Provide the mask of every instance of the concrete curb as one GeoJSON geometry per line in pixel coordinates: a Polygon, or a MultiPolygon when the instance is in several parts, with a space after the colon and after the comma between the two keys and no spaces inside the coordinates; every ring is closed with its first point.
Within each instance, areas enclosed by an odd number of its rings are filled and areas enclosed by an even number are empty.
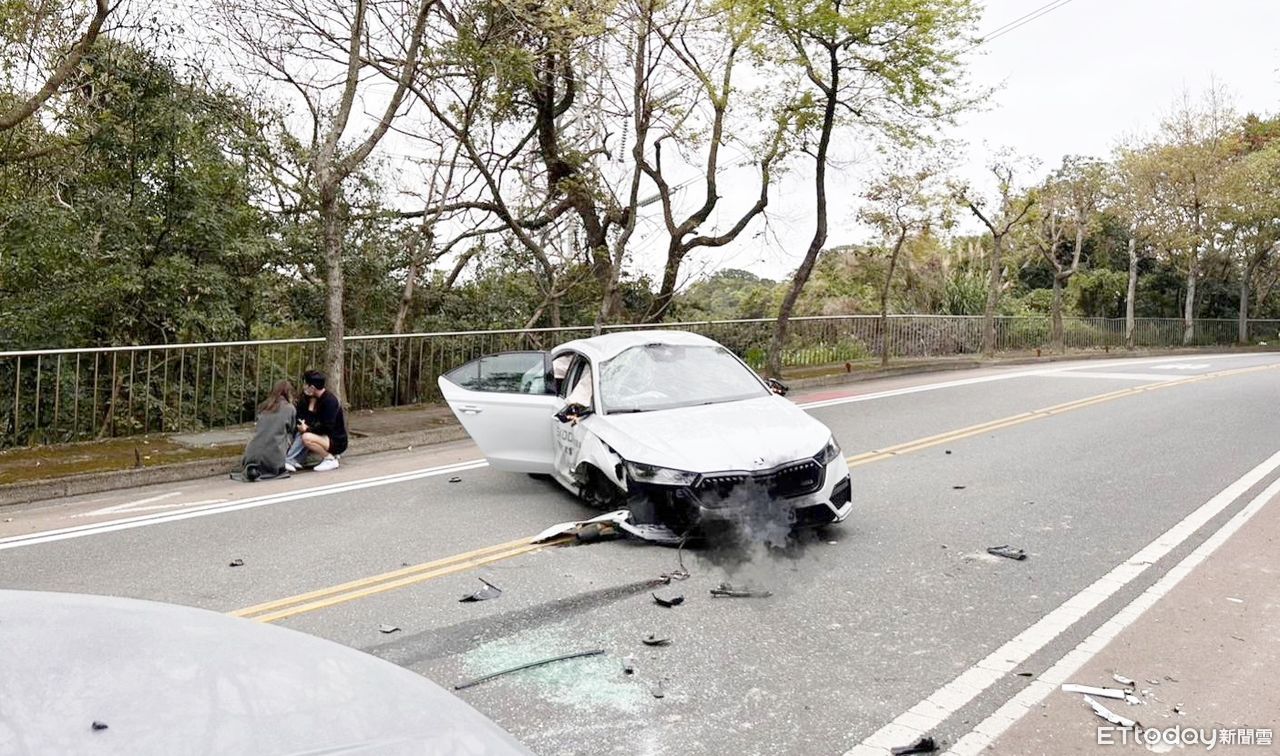
{"type": "MultiPolygon", "coordinates": [[[[73,475],[50,480],[0,485],[0,507],[157,484],[228,475],[236,466],[236,458],[223,458],[132,469],[73,475]]],[[[461,426],[398,433],[360,439],[357,445],[345,454],[344,458],[450,442],[468,438],[461,426]]]]}
{"type": "MultiPolygon", "coordinates": [[[[183,481],[228,474],[236,465],[233,459],[199,461],[137,469],[75,475],[44,481],[0,485],[0,507],[148,485],[183,481]]],[[[1186,349],[1118,351],[1113,352],[983,359],[977,358],[935,363],[906,364],[887,368],[792,380],[788,384],[793,390],[843,385],[889,377],[991,367],[1029,365],[1066,361],[1111,360],[1147,357],[1184,356],[1206,352],[1202,347],[1186,349]]],[[[459,426],[359,438],[357,445],[344,455],[353,457],[404,449],[413,446],[426,446],[467,439],[467,433],[459,426]]],[[[1238,348],[1213,351],[1248,353],[1278,351],[1270,348],[1238,348]]]]}

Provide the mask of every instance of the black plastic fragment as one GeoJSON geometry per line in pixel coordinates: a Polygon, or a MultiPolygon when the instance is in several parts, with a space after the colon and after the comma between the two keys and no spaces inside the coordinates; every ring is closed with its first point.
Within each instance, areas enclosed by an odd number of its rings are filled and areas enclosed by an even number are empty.
{"type": "Polygon", "coordinates": [[[239,567],[244,565],[243,559],[239,558],[234,558],[229,564],[230,567],[239,567]]]}
{"type": "Polygon", "coordinates": [[[108,729],[108,725],[104,722],[98,721],[93,721],[91,726],[93,730],[97,731],[104,730],[108,729]]]}
{"type": "Polygon", "coordinates": [[[990,547],[986,550],[990,554],[1018,561],[1025,560],[1027,556],[1024,550],[1020,548],[1014,548],[1007,545],[1000,545],[1002,546],[990,547]]]}
{"type": "Polygon", "coordinates": [[[932,737],[922,737],[910,745],[891,748],[891,753],[895,756],[903,756],[910,754],[930,753],[937,750],[937,745],[932,737]]]}
{"type": "Polygon", "coordinates": [[[660,597],[656,594],[651,594],[655,602],[659,605],[667,608],[678,606],[684,602],[684,596],[680,594],[667,598],[660,597]]]}
{"type": "Polygon", "coordinates": [[[503,670],[454,685],[454,690],[462,690],[499,677],[515,672],[537,667],[556,662],[605,654],[605,649],[595,649],[591,650],[573,653],[541,660],[503,670]]]}

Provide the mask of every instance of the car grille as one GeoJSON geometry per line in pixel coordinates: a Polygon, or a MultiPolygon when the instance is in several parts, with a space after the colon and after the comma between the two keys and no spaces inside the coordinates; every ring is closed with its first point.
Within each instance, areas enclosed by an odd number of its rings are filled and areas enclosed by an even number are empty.
{"type": "Polygon", "coordinates": [[[736,492],[749,489],[762,492],[771,498],[793,498],[813,493],[822,488],[825,476],[825,468],[816,461],[809,459],[783,465],[771,470],[754,473],[719,473],[702,476],[693,491],[705,506],[727,505],[736,492]]]}

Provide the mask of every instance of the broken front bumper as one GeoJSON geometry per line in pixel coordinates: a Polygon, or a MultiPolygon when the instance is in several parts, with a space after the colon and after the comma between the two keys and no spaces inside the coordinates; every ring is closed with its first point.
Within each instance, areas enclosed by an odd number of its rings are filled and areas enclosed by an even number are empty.
{"type": "Polygon", "coordinates": [[[843,456],[838,456],[824,466],[812,459],[785,464],[766,471],[706,473],[691,485],[684,486],[640,485],[650,499],[681,508],[691,515],[690,519],[702,524],[730,523],[752,518],[769,520],[798,527],[809,527],[844,521],[852,511],[851,479],[847,463],[843,456]]]}

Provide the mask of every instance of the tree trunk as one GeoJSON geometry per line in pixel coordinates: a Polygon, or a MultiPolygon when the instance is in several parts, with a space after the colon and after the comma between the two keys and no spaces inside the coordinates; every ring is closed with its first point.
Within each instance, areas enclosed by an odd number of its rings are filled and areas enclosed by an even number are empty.
{"type": "Polygon", "coordinates": [[[890,358],[889,348],[890,342],[888,328],[888,300],[894,273],[902,249],[906,239],[906,231],[902,230],[893,248],[884,284],[881,291],[880,306],[881,366],[887,366],[890,358]]]}
{"type": "Polygon", "coordinates": [[[422,247],[429,247],[433,242],[433,236],[429,231],[424,233],[421,228],[415,230],[410,236],[408,247],[409,263],[405,283],[391,333],[398,335],[403,333],[412,307],[413,298],[425,256],[421,253],[422,247]]]}
{"type": "Polygon", "coordinates": [[[1183,344],[1188,346],[1193,344],[1195,337],[1195,324],[1194,320],[1195,310],[1195,299],[1198,275],[1198,251],[1190,264],[1187,279],[1187,290],[1184,308],[1184,325],[1183,344]]]}
{"type": "Polygon", "coordinates": [[[1061,273],[1055,272],[1053,278],[1051,312],[1051,349],[1058,354],[1065,354],[1065,343],[1062,312],[1063,288],[1063,277],[1061,273]]]}
{"type": "Polygon", "coordinates": [[[343,374],[345,323],[343,310],[344,294],[344,279],[342,253],[343,231],[340,202],[340,188],[335,181],[320,183],[320,211],[323,228],[323,248],[326,271],[326,319],[327,327],[324,371],[328,378],[326,388],[346,404],[350,398],[345,395],[343,374]]]}
{"type": "Polygon", "coordinates": [[[995,315],[999,299],[1001,279],[1001,263],[1003,240],[1003,234],[993,234],[993,242],[988,295],[984,315],[982,341],[982,349],[983,355],[989,358],[994,356],[996,341],[996,332],[995,315]]]}
{"type": "Polygon", "coordinates": [[[829,53],[828,59],[830,78],[825,95],[826,100],[820,138],[815,161],[815,231],[803,260],[797,271],[780,307],[768,353],[766,365],[766,375],[780,379],[782,375],[782,354],[788,334],[789,320],[800,295],[812,272],[818,256],[826,242],[828,232],[827,197],[825,179],[829,147],[834,126],[839,94],[839,77],[838,52],[833,48],[829,53]]]}
{"type": "Polygon", "coordinates": [[[1135,311],[1136,292],[1138,275],[1138,260],[1135,237],[1131,236],[1128,242],[1129,265],[1126,301],[1126,347],[1131,350],[1135,349],[1135,328],[1136,324],[1135,311]]]}
{"type": "Polygon", "coordinates": [[[682,263],[683,253],[678,248],[677,240],[673,239],[671,247],[668,251],[667,261],[664,267],[663,279],[648,318],[649,322],[661,322],[666,319],[671,304],[673,300],[679,272],[682,263]]]}
{"type": "Polygon", "coordinates": [[[1244,345],[1248,343],[1248,320],[1252,270],[1252,265],[1246,263],[1241,275],[1239,294],[1238,344],[1244,345]]]}

